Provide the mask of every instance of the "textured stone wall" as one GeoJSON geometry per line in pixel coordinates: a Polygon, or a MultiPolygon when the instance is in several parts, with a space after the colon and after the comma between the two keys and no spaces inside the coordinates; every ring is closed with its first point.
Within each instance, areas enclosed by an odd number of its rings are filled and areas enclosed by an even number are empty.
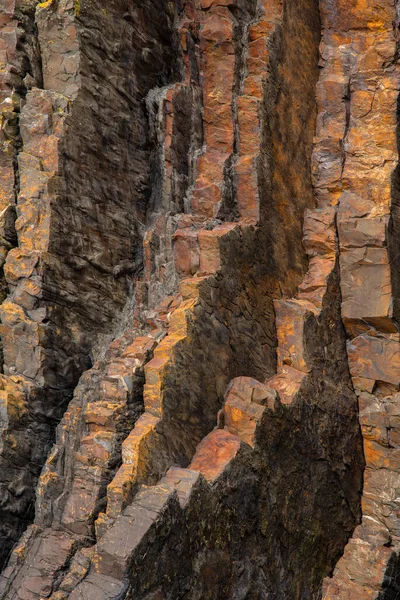
{"type": "MultiPolygon", "coordinates": [[[[4,356],[4,412],[9,415],[7,392],[17,384],[25,398],[27,419],[20,433],[5,417],[2,454],[2,529],[15,540],[31,517],[35,483],[54,437],[54,430],[64,411],[81,374],[93,362],[92,349],[99,333],[110,333],[136,283],[143,261],[141,250],[144,215],[154,175],[149,168],[152,149],[145,103],[146,95],[152,87],[173,79],[178,57],[171,42],[173,13],[161,13],[149,4],[156,18],[143,18],[142,10],[130,16],[128,5],[108,3],[107,7],[55,1],[12,4],[4,9],[5,24],[3,28],[5,62],[4,83],[5,106],[2,184],[4,188],[4,266],[6,298],[1,307],[1,333],[4,356]],[[153,46],[151,67],[141,81],[136,63],[144,45],[153,46]],[[141,39],[134,35],[134,23],[141,23],[141,39]],[[132,69],[138,75],[134,78],[125,79],[132,69]]],[[[6,557],[11,547],[5,539],[3,549],[6,557]]]]}
{"type": "Polygon", "coordinates": [[[366,463],[362,504],[362,523],[355,531],[331,579],[324,583],[324,598],[388,598],[397,592],[397,584],[398,524],[397,424],[400,345],[396,316],[398,300],[397,293],[395,246],[396,234],[392,217],[392,242],[388,232],[392,198],[394,215],[396,208],[396,168],[398,157],[396,129],[398,88],[396,13],[392,3],[369,3],[365,6],[361,21],[357,9],[339,5],[337,13],[333,15],[328,4],[323,6],[324,42],[322,53],[324,65],[320,82],[320,103],[324,115],[320,130],[321,147],[329,147],[329,156],[325,164],[325,185],[320,191],[321,201],[338,203],[337,221],[340,249],[340,266],[343,320],[346,328],[349,365],[354,387],[358,397],[366,463]],[[329,108],[334,101],[337,107],[335,115],[329,108]],[[339,109],[339,96],[343,99],[339,109]]]}
{"type": "Polygon", "coordinates": [[[154,1],[57,0],[7,3],[0,8],[0,160],[1,334],[4,362],[0,383],[0,532],[4,568],[0,576],[0,597],[8,600],[225,599],[310,599],[394,598],[398,588],[397,404],[399,379],[398,289],[397,7],[387,0],[348,3],[337,0],[204,0],[154,1]]]}

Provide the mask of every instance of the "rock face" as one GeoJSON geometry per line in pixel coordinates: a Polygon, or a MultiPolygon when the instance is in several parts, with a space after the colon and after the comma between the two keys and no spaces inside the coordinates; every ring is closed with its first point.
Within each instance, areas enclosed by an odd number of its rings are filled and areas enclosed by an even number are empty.
{"type": "Polygon", "coordinates": [[[0,10],[0,331],[2,354],[0,381],[0,598],[7,600],[164,600],[190,599],[347,600],[396,598],[400,585],[399,458],[400,374],[400,232],[397,130],[399,9],[389,0],[88,0],[3,0],[0,10]]]}

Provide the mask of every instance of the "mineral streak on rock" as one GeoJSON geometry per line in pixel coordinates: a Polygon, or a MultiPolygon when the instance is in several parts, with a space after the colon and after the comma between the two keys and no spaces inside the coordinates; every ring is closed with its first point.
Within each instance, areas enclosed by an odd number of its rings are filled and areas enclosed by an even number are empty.
{"type": "Polygon", "coordinates": [[[205,0],[3,0],[0,13],[0,331],[5,363],[0,379],[0,536],[4,568],[0,576],[0,598],[7,600],[147,600],[264,598],[270,600],[393,598],[400,582],[398,503],[398,408],[400,379],[397,144],[396,135],[398,9],[388,0],[205,0]]]}

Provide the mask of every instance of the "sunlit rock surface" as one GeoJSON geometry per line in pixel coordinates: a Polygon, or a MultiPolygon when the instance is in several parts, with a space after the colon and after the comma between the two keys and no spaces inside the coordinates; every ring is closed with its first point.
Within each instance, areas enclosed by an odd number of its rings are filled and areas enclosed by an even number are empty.
{"type": "Polygon", "coordinates": [[[400,339],[400,230],[397,125],[399,8],[390,0],[78,0],[3,0],[0,9],[0,330],[1,345],[0,404],[0,598],[7,600],[224,600],[317,600],[395,599],[400,589],[400,339]]]}

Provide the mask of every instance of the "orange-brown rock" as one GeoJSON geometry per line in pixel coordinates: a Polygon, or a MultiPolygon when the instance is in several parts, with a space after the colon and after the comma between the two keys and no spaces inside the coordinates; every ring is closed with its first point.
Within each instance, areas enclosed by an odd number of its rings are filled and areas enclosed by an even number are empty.
{"type": "Polygon", "coordinates": [[[397,449],[389,440],[389,435],[396,439],[396,422],[392,421],[393,433],[386,410],[396,406],[399,378],[399,348],[398,327],[393,318],[395,287],[390,267],[389,224],[391,197],[391,176],[398,160],[395,133],[398,74],[395,59],[397,33],[393,31],[393,5],[389,2],[372,2],[351,6],[338,2],[334,10],[329,2],[322,2],[323,34],[322,56],[324,63],[319,85],[320,120],[317,130],[317,160],[322,167],[317,172],[323,173],[320,195],[321,203],[339,204],[337,218],[340,252],[340,271],[342,298],[342,314],[349,338],[347,345],[350,371],[360,404],[360,421],[363,435],[366,465],[362,504],[363,517],[337,565],[332,578],[325,581],[323,597],[328,599],[390,597],[397,585],[397,511],[390,491],[396,488],[397,469],[396,465],[397,449]]]}
{"type": "Polygon", "coordinates": [[[4,600],[141,600],[192,599],[345,600],[395,598],[400,585],[399,468],[400,453],[399,214],[397,129],[399,9],[389,0],[135,0],[3,0],[0,10],[0,427],[0,599],[4,600]]]}
{"type": "Polygon", "coordinates": [[[201,443],[198,448],[195,456],[189,468],[194,471],[199,471],[208,481],[212,481],[218,477],[228,465],[238,452],[240,447],[240,438],[227,431],[216,429],[207,436],[201,443]]]}

